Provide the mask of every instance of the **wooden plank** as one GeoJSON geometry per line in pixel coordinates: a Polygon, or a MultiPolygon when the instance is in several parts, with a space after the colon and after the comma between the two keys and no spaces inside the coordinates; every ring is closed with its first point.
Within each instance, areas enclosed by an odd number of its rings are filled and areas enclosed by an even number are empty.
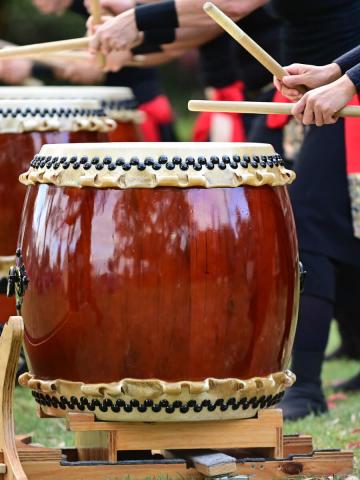
{"type": "Polygon", "coordinates": [[[116,450],[159,450],[196,449],[200,448],[209,449],[238,448],[271,448],[281,456],[282,448],[282,414],[280,410],[260,411],[258,418],[237,420],[198,422],[165,422],[161,423],[119,422],[97,422],[80,419],[81,414],[68,416],[68,425],[70,430],[78,432],[93,431],[109,431],[116,432],[116,450]]]}
{"type": "Polygon", "coordinates": [[[290,455],[299,454],[311,454],[313,451],[313,446],[312,437],[309,435],[285,435],[283,438],[283,453],[284,459],[290,455]]]}
{"type": "Polygon", "coordinates": [[[152,464],[120,465],[74,466],[62,466],[55,462],[27,462],[23,464],[28,480],[94,480],[115,479],[122,480],[128,477],[132,480],[143,480],[149,477],[159,478],[158,477],[180,478],[183,480],[203,480],[203,475],[198,472],[193,468],[187,468],[185,464],[152,464]]]}
{"type": "Polygon", "coordinates": [[[39,461],[60,461],[62,457],[62,452],[60,448],[48,448],[38,445],[28,444],[19,442],[17,437],[17,442],[16,442],[18,454],[21,462],[34,460],[39,461]]]}
{"type": "Polygon", "coordinates": [[[262,461],[247,461],[237,464],[237,474],[255,476],[257,480],[263,480],[297,477],[315,477],[342,476],[351,474],[353,471],[353,456],[352,452],[341,451],[337,452],[331,451],[319,451],[310,456],[295,456],[291,459],[262,461]]]}
{"type": "Polygon", "coordinates": [[[26,480],[26,476],[23,470],[16,447],[13,413],[13,392],[15,384],[15,378],[18,365],[18,361],[23,338],[23,322],[21,317],[17,316],[12,316],[4,326],[0,340],[0,448],[3,454],[3,463],[7,466],[6,480],[26,480]]]}

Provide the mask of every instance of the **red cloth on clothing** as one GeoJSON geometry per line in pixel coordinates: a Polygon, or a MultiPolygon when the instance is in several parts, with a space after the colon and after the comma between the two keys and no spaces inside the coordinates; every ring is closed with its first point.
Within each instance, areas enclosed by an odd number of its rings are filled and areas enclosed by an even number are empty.
{"type": "MultiPolygon", "coordinates": [[[[360,174],[360,124],[358,118],[347,117],[344,119],[345,131],[345,141],[346,155],[347,173],[350,174],[356,173],[360,174]]],[[[355,95],[349,105],[353,105],[360,106],[360,100],[359,95],[355,95]]]]}
{"type": "Polygon", "coordinates": [[[138,107],[140,111],[144,112],[144,121],[140,125],[140,130],[144,141],[152,142],[161,141],[159,126],[160,125],[168,124],[172,122],[174,117],[171,105],[167,97],[163,95],[159,95],[150,101],[142,104],[138,107]]]}
{"type": "MultiPolygon", "coordinates": [[[[198,142],[205,142],[210,140],[211,125],[217,113],[213,112],[201,112],[198,116],[193,129],[193,141],[198,142]]],[[[222,88],[215,88],[211,100],[222,101],[244,101],[244,85],[242,81],[237,81],[232,84],[222,88]]],[[[236,113],[221,113],[221,115],[226,115],[231,121],[231,131],[229,137],[230,141],[237,142],[245,141],[246,139],[244,124],[241,115],[236,113]]]]}
{"type": "MultiPolygon", "coordinates": [[[[284,127],[289,121],[291,117],[291,115],[281,114],[268,114],[267,117],[266,123],[267,127],[274,129],[280,129],[284,127]]],[[[272,101],[274,102],[287,103],[291,103],[289,99],[285,97],[277,90],[276,90],[272,101]]]]}

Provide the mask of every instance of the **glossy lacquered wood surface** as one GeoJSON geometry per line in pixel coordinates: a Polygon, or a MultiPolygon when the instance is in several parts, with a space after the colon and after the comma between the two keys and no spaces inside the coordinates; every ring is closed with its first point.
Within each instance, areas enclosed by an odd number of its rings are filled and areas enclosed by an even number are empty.
{"type": "Polygon", "coordinates": [[[114,142],[132,142],[141,141],[141,138],[139,128],[137,124],[131,121],[127,122],[122,122],[118,121],[115,130],[108,133],[109,141],[114,142]]]}
{"type": "MultiPolygon", "coordinates": [[[[41,146],[47,143],[57,143],[105,141],[108,135],[96,132],[31,132],[29,133],[0,134],[0,256],[14,255],[16,250],[16,245],[23,203],[26,192],[26,187],[20,183],[18,179],[19,175],[28,169],[30,162],[35,154],[39,152],[41,146]]],[[[0,323],[7,321],[8,310],[0,308],[0,323]]],[[[10,303],[3,300],[0,305],[10,303]]]]}
{"type": "Polygon", "coordinates": [[[109,382],[127,378],[159,378],[165,380],[199,380],[209,377],[228,377],[247,378],[278,371],[286,366],[292,341],[298,298],[298,262],[296,236],[290,204],[284,187],[256,187],[201,189],[170,188],[113,190],[62,188],[46,185],[30,186],[23,217],[19,241],[30,280],[22,310],[25,323],[25,342],[33,373],[45,379],[63,379],[88,382],[109,382]]]}

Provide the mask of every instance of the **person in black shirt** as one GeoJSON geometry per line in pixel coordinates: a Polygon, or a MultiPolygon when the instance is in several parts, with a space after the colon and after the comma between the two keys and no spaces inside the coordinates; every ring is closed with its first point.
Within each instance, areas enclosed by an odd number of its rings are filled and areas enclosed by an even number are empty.
{"type": "MultiPolygon", "coordinates": [[[[339,119],[336,123],[319,128],[314,125],[309,127],[297,159],[296,169],[297,179],[291,187],[290,192],[298,235],[300,257],[308,273],[300,303],[299,320],[294,344],[292,369],[297,376],[297,383],[286,395],[281,405],[286,419],[302,418],[311,412],[319,414],[328,411],[321,384],[321,372],[324,354],[328,338],[330,323],[334,315],[334,307],[339,276],[345,270],[358,269],[360,265],[360,240],[355,234],[353,223],[346,166],[347,140],[344,119],[339,119]]],[[[358,46],[360,42],[360,3],[356,0],[304,0],[300,2],[290,2],[286,0],[271,0],[277,15],[284,20],[282,35],[282,65],[288,65],[297,62],[315,65],[328,65],[345,52],[358,46]]]]}

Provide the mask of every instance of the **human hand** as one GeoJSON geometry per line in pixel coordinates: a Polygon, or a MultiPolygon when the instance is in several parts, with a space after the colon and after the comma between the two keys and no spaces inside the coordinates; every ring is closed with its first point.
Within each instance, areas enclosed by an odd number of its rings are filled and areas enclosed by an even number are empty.
{"type": "Polygon", "coordinates": [[[135,19],[135,13],[134,9],[131,9],[115,17],[103,17],[105,22],[100,25],[93,25],[92,19],[89,20],[88,25],[89,32],[92,36],[90,40],[89,49],[90,53],[93,54],[100,52],[107,55],[115,51],[124,50],[128,50],[139,43],[140,43],[141,34],[138,32],[135,19]]]}
{"type": "Polygon", "coordinates": [[[341,72],[340,67],[335,63],[334,63],[323,66],[318,66],[299,64],[293,64],[285,68],[285,69],[289,75],[285,76],[281,79],[274,77],[274,85],[284,96],[295,102],[299,100],[303,95],[304,93],[300,87],[305,87],[309,89],[313,89],[332,82],[336,80],[341,76],[341,72]]]}
{"type": "Polygon", "coordinates": [[[356,93],[356,87],[346,74],[337,80],[331,83],[312,90],[306,93],[292,108],[292,114],[305,125],[315,124],[319,126],[326,124],[333,124],[337,121],[338,117],[337,113],[347,104],[356,93]]]}
{"type": "Polygon", "coordinates": [[[41,12],[45,14],[61,14],[65,12],[71,5],[73,1],[74,0],[32,0],[34,6],[41,12]]]}
{"type": "Polygon", "coordinates": [[[64,63],[55,69],[54,73],[57,77],[75,84],[86,84],[90,85],[102,82],[104,75],[100,68],[96,64],[95,60],[91,59],[87,60],[76,61],[64,63]]]}
{"type": "Polygon", "coordinates": [[[130,62],[133,58],[132,52],[127,49],[118,51],[114,51],[109,54],[105,57],[105,64],[103,68],[103,72],[115,72],[120,70],[130,62]]]}
{"type": "Polygon", "coordinates": [[[31,76],[32,64],[31,60],[23,59],[14,59],[10,60],[4,60],[0,62],[0,76],[4,83],[11,84],[22,84],[25,80],[31,76]]]}

